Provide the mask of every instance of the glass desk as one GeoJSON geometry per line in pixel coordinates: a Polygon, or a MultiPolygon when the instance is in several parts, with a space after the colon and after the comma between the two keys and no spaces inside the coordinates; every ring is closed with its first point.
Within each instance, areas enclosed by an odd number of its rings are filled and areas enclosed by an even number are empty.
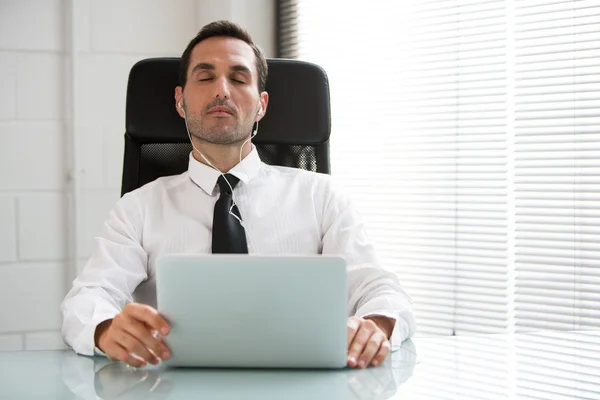
{"type": "Polygon", "coordinates": [[[594,332],[548,332],[525,334],[419,338],[404,342],[401,349],[379,367],[362,370],[239,370],[217,369],[169,369],[159,365],[136,370],[104,358],[77,356],[71,351],[0,352],[0,399],[212,399],[322,399],[326,400],[363,399],[600,399],[600,331],[594,332]]]}

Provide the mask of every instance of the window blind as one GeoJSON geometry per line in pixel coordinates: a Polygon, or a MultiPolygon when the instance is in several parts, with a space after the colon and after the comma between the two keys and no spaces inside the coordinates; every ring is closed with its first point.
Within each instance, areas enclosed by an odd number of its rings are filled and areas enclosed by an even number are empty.
{"type": "Polygon", "coordinates": [[[600,50],[600,1],[520,1],[515,4],[515,97],[515,173],[516,325],[519,330],[546,328],[559,329],[600,328],[600,194],[600,50]]]}
{"type": "Polygon", "coordinates": [[[597,22],[600,0],[584,1],[381,0],[361,5],[338,1],[297,0],[280,2],[279,10],[293,10],[293,19],[280,12],[279,55],[318,63],[329,73],[331,92],[332,124],[331,148],[332,176],[345,187],[362,213],[383,265],[395,271],[413,298],[420,335],[503,332],[543,328],[570,329],[600,326],[600,251],[595,245],[600,234],[600,192],[600,111],[600,27],[597,22]]]}

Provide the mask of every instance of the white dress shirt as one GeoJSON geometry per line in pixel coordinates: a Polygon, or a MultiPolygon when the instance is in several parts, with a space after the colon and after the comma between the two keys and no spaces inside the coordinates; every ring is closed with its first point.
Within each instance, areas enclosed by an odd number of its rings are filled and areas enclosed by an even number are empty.
{"type": "MultiPolygon", "coordinates": [[[[93,254],[61,305],[63,317],[62,338],[79,354],[94,355],[94,332],[98,324],[115,316],[129,303],[134,301],[156,307],[155,262],[160,255],[178,253],[211,253],[213,208],[220,194],[217,183],[219,172],[199,162],[190,154],[188,171],[180,175],[160,178],[122,197],[110,213],[96,242],[93,254]]],[[[254,148],[230,173],[241,179],[234,190],[234,198],[243,220],[250,254],[296,255],[301,254],[331,254],[343,257],[347,264],[347,308],[349,316],[383,315],[397,320],[391,337],[394,349],[415,331],[415,323],[411,300],[400,285],[396,275],[384,269],[378,262],[372,245],[365,233],[363,223],[347,197],[335,188],[330,176],[297,169],[266,165],[260,159],[254,148]]]]}

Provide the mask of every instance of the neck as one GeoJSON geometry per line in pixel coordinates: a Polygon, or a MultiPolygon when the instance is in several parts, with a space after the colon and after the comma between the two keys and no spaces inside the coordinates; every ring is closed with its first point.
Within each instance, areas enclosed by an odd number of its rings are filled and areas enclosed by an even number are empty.
{"type": "MultiPolygon", "coordinates": [[[[198,151],[194,150],[193,155],[196,160],[206,165],[213,166],[223,173],[227,173],[237,165],[240,161],[240,147],[243,142],[229,145],[218,145],[199,141],[194,138],[194,146],[208,159],[209,163],[200,155],[198,151]]],[[[241,153],[241,159],[244,159],[250,152],[252,148],[251,141],[247,141],[241,153]]]]}

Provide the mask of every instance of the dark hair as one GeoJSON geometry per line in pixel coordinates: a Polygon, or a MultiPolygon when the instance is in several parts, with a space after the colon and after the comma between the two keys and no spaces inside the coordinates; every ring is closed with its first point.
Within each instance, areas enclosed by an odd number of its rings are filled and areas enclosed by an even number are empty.
{"type": "Polygon", "coordinates": [[[265,90],[268,72],[267,62],[263,52],[253,41],[249,33],[239,25],[233,22],[221,20],[209,23],[202,28],[196,36],[191,40],[181,57],[180,64],[180,84],[184,88],[187,82],[187,74],[189,67],[191,54],[194,47],[199,43],[206,39],[213,37],[229,37],[241,40],[250,45],[254,53],[256,61],[256,65],[258,73],[258,87],[259,93],[265,90]]]}

